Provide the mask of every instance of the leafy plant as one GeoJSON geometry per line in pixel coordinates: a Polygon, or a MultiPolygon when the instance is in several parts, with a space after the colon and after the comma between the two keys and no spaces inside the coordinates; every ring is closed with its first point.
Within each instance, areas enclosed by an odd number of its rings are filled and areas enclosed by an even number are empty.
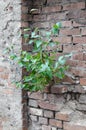
{"type": "Polygon", "coordinates": [[[15,82],[17,86],[30,91],[34,91],[43,90],[44,88],[45,87],[53,82],[56,76],[59,79],[63,79],[65,75],[65,72],[67,68],[66,63],[66,58],[68,57],[67,55],[61,56],[57,58],[56,59],[56,54],[59,50],[58,46],[59,42],[53,40],[53,36],[57,36],[58,33],[61,26],[61,24],[60,23],[56,23],[50,31],[45,31],[45,37],[43,37],[39,29],[37,28],[33,31],[29,28],[24,30],[25,34],[24,35],[25,40],[29,45],[33,46],[31,52],[23,51],[21,51],[21,56],[11,55],[11,59],[16,60],[18,62],[19,66],[24,68],[27,73],[28,74],[24,75],[22,81],[15,82]]]}

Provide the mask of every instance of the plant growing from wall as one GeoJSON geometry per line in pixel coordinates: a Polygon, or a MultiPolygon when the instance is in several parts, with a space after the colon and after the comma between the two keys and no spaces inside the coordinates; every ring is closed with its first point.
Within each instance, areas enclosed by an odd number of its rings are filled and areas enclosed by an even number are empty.
{"type": "Polygon", "coordinates": [[[37,28],[33,31],[29,28],[24,30],[25,34],[24,35],[25,40],[29,45],[33,46],[31,52],[23,51],[21,51],[21,55],[19,56],[17,56],[13,54],[11,55],[11,59],[16,60],[18,62],[19,66],[24,68],[27,73],[28,74],[24,75],[22,80],[17,82],[16,83],[17,86],[30,91],[34,91],[43,90],[46,86],[51,84],[52,81],[53,83],[56,76],[59,79],[63,79],[65,75],[65,72],[67,68],[66,63],[66,59],[68,56],[69,55],[59,56],[61,57],[56,57],[56,54],[59,50],[58,46],[59,44],[58,42],[53,40],[53,36],[57,36],[59,30],[61,26],[61,23],[56,23],[50,31],[45,31],[45,37],[43,37],[39,29],[37,28]],[[27,33],[28,32],[30,33],[27,33]]]}

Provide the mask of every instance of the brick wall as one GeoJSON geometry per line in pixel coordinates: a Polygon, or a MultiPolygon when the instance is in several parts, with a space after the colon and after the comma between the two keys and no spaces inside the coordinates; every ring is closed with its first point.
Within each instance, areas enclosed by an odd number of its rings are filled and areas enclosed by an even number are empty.
{"type": "Polygon", "coordinates": [[[28,109],[29,125],[28,129],[31,130],[86,130],[86,100],[85,102],[86,96],[86,4],[85,0],[44,0],[38,1],[40,0],[34,0],[36,1],[32,1],[32,3],[29,8],[29,13],[27,16],[27,20],[29,24],[30,27],[38,27],[43,31],[44,29],[49,30],[52,26],[55,23],[59,21],[62,23],[62,27],[59,32],[59,36],[56,38],[60,43],[60,52],[56,54],[58,55],[65,54],[72,52],[72,57],[67,62],[70,66],[70,68],[68,72],[67,71],[67,76],[57,85],[52,86],[49,90],[48,87],[44,92],[32,93],[28,92],[28,109]],[[31,13],[30,12],[31,8],[38,9],[38,10],[31,13]]]}
{"type": "Polygon", "coordinates": [[[15,64],[10,60],[8,59],[10,55],[4,54],[5,49],[9,47],[13,44],[14,46],[14,52],[19,54],[19,50],[21,49],[21,38],[20,40],[19,35],[21,24],[21,0],[0,0],[0,130],[22,130],[22,103],[21,105],[22,96],[21,91],[15,87],[12,83],[12,82],[16,77],[16,79],[20,79],[21,77],[21,71],[16,64],[15,64]]]}

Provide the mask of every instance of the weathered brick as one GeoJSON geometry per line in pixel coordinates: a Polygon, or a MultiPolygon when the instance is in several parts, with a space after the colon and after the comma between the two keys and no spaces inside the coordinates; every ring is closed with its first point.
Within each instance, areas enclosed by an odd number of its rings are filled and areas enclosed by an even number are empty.
{"type": "Polygon", "coordinates": [[[72,26],[72,21],[63,21],[61,22],[62,26],[63,27],[67,27],[71,28],[72,26]]]}
{"type": "Polygon", "coordinates": [[[66,13],[64,12],[62,13],[54,13],[54,15],[50,14],[47,16],[47,19],[48,21],[51,20],[51,22],[54,18],[57,22],[57,20],[65,20],[66,16],[66,13]]]}
{"type": "Polygon", "coordinates": [[[6,80],[4,79],[8,79],[9,75],[9,74],[2,73],[4,74],[0,74],[0,78],[6,80]]]}
{"type": "Polygon", "coordinates": [[[75,45],[71,44],[67,44],[63,45],[63,51],[64,53],[68,53],[72,51],[73,52],[78,52],[83,50],[83,48],[81,44],[73,44],[75,45]]]}
{"type": "Polygon", "coordinates": [[[39,92],[32,92],[34,93],[28,92],[28,97],[34,99],[38,99],[42,100],[43,98],[43,93],[39,92]]]}
{"type": "Polygon", "coordinates": [[[86,35],[86,28],[85,27],[81,29],[81,35],[83,35],[81,36],[86,35]]]}
{"type": "Polygon", "coordinates": [[[63,6],[63,10],[69,10],[80,9],[84,9],[85,7],[85,2],[75,2],[77,3],[65,4],[63,6]]]}
{"type": "Polygon", "coordinates": [[[53,85],[51,88],[51,93],[58,93],[59,94],[67,92],[67,86],[65,85],[53,85]]]}
{"type": "Polygon", "coordinates": [[[51,130],[51,126],[43,125],[42,126],[42,130],[51,130]]]}
{"type": "Polygon", "coordinates": [[[79,52],[75,53],[72,57],[74,61],[75,60],[83,61],[83,52],[79,53],[81,52],[79,52]]]}
{"type": "Polygon", "coordinates": [[[46,21],[46,15],[34,15],[33,20],[34,21],[46,21]]]}
{"type": "Polygon", "coordinates": [[[54,115],[53,111],[50,111],[44,110],[44,117],[53,118],[54,116],[54,115]]]}
{"type": "Polygon", "coordinates": [[[43,116],[43,110],[41,109],[33,108],[29,108],[29,113],[33,115],[42,116],[43,116]]]}
{"type": "Polygon", "coordinates": [[[74,111],[72,111],[68,109],[69,110],[66,110],[59,112],[56,113],[55,116],[56,119],[66,121],[70,121],[71,113],[74,111]]]}
{"type": "Polygon", "coordinates": [[[60,37],[54,37],[53,40],[56,41],[60,42],[62,44],[67,43],[65,44],[70,43],[73,41],[71,41],[71,37],[66,37],[68,36],[64,37],[58,36],[60,37]]]}
{"type": "Polygon", "coordinates": [[[79,92],[77,93],[84,94],[86,92],[83,87],[79,86],[81,85],[76,85],[74,89],[74,92],[79,92]]]}
{"type": "Polygon", "coordinates": [[[75,35],[80,35],[80,29],[60,29],[60,35],[68,35],[66,36],[75,35]]]}
{"type": "Polygon", "coordinates": [[[30,115],[31,120],[33,121],[37,121],[38,120],[37,117],[38,116],[30,115]]]}
{"type": "Polygon", "coordinates": [[[47,125],[48,123],[48,119],[43,117],[39,117],[39,124],[47,125]]]}
{"type": "Polygon", "coordinates": [[[86,130],[86,126],[84,124],[84,127],[82,122],[82,124],[80,123],[77,124],[73,123],[69,122],[71,123],[64,123],[63,128],[66,130],[86,130]]]}
{"type": "Polygon", "coordinates": [[[49,119],[49,124],[52,126],[59,127],[57,128],[62,128],[62,122],[54,119],[49,119]]]}
{"type": "Polygon", "coordinates": [[[38,106],[38,104],[36,100],[29,99],[29,106],[36,107],[38,106]]]}
{"type": "Polygon", "coordinates": [[[69,68],[71,69],[69,70],[71,74],[72,72],[75,76],[86,77],[86,73],[85,68],[79,67],[75,68],[71,67],[73,68],[69,68]],[[82,71],[81,72],[81,70],[82,70],[82,71]]]}
{"type": "Polygon", "coordinates": [[[83,53],[83,60],[86,61],[86,53],[83,53]]]}
{"type": "Polygon", "coordinates": [[[84,18],[85,20],[86,16],[86,11],[85,10],[81,10],[77,11],[76,9],[76,11],[72,10],[74,11],[69,11],[66,16],[67,19],[77,19],[84,18]]]}
{"type": "Polygon", "coordinates": [[[55,104],[57,105],[53,104],[48,103],[50,102],[39,101],[38,104],[39,107],[45,109],[50,110],[59,111],[61,109],[62,105],[63,104],[55,104]]]}
{"type": "Polygon", "coordinates": [[[54,12],[61,11],[61,5],[56,5],[58,6],[54,6],[44,7],[42,11],[44,12],[42,13],[47,13],[54,12]]]}
{"type": "Polygon", "coordinates": [[[83,27],[84,25],[85,24],[81,24],[77,21],[78,22],[73,21],[73,27],[83,27]]]}
{"type": "MultiPolygon", "coordinates": [[[[71,76],[66,76],[61,81],[64,84],[74,84],[76,82],[72,78],[71,76]]],[[[69,63],[67,62],[67,63],[69,63]]],[[[72,60],[71,60],[72,61],[72,60]]],[[[70,62],[70,61],[69,62],[70,62]]],[[[69,64],[68,65],[69,65],[69,64]]]]}
{"type": "Polygon", "coordinates": [[[23,28],[28,27],[29,23],[28,25],[28,22],[22,21],[21,24],[22,29],[23,28]]]}
{"type": "Polygon", "coordinates": [[[26,6],[22,6],[21,9],[22,13],[28,13],[28,7],[26,6]]]}
{"type": "Polygon", "coordinates": [[[86,44],[86,37],[80,37],[76,36],[78,37],[73,37],[73,43],[75,43],[86,44]]]}
{"type": "Polygon", "coordinates": [[[21,16],[23,21],[28,21],[28,19],[31,20],[32,19],[31,15],[26,14],[22,14],[22,16],[21,16]]]}

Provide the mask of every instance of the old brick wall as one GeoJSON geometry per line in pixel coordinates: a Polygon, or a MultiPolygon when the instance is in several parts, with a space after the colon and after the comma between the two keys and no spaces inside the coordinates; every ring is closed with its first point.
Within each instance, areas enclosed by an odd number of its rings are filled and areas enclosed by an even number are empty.
{"type": "Polygon", "coordinates": [[[21,79],[21,70],[17,67],[15,63],[8,59],[9,58],[9,54],[4,54],[4,50],[7,48],[12,46],[13,43],[14,48],[14,52],[18,54],[19,54],[19,50],[21,49],[21,38],[19,38],[20,29],[21,25],[21,0],[0,0],[0,130],[22,130],[22,105],[21,103],[22,99],[22,95],[21,90],[17,89],[16,88],[12,83],[15,78],[17,79],[21,79]]]}
{"type": "Polygon", "coordinates": [[[30,27],[39,27],[42,31],[45,29],[49,30],[53,25],[55,23],[59,21],[62,23],[62,27],[59,32],[59,36],[56,38],[60,43],[60,52],[56,54],[58,56],[62,54],[66,54],[72,52],[72,57],[67,62],[70,66],[70,68],[66,75],[65,79],[61,81],[58,85],[53,86],[50,90],[46,89],[43,93],[37,92],[39,93],[32,93],[28,92],[28,108],[29,126],[28,130],[86,130],[86,4],[85,0],[40,0],[42,1],[37,0],[33,0],[31,5],[29,8],[29,14],[27,14],[27,18],[26,18],[28,22],[30,27]],[[38,9],[38,10],[31,13],[30,12],[31,8],[38,9]]]}

